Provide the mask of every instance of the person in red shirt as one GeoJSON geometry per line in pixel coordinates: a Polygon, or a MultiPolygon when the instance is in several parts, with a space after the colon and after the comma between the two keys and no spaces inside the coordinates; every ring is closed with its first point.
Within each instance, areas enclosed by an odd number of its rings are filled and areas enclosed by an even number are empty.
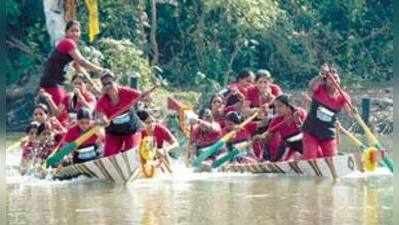
{"type": "Polygon", "coordinates": [[[38,144],[36,156],[35,161],[40,164],[57,148],[62,138],[66,131],[66,130],[58,120],[54,117],[50,117],[48,114],[48,109],[46,105],[42,104],[36,105],[33,113],[34,115],[34,120],[40,124],[38,128],[37,136],[38,144]]]}
{"type": "Polygon", "coordinates": [[[301,127],[306,116],[306,111],[302,108],[293,106],[290,101],[289,97],[286,95],[281,95],[275,99],[273,103],[274,104],[277,115],[272,119],[266,132],[260,136],[268,140],[273,137],[276,133],[279,133],[281,138],[281,142],[278,148],[277,154],[273,157],[271,161],[284,161],[294,159],[292,158],[299,159],[303,152],[302,140],[303,134],[301,131],[301,127]],[[297,155],[295,158],[295,153],[297,155]]]}
{"type": "Polygon", "coordinates": [[[309,85],[312,91],[312,100],[308,115],[303,125],[303,129],[304,135],[303,140],[304,154],[304,158],[309,160],[319,157],[326,157],[331,166],[334,166],[333,162],[331,157],[335,156],[337,152],[336,131],[337,114],[343,109],[350,113],[350,109],[346,101],[349,97],[346,93],[342,93],[347,97],[342,96],[335,87],[334,80],[339,84],[340,80],[337,72],[335,68],[332,68],[327,65],[323,65],[321,70],[320,75],[311,80],[310,85],[309,85]]]}
{"type": "MultiPolygon", "coordinates": [[[[84,142],[72,153],[72,157],[73,163],[81,163],[95,159],[101,155],[101,150],[102,144],[104,140],[104,135],[101,129],[100,132],[94,135],[84,142]]],[[[94,126],[92,118],[92,113],[90,109],[83,107],[77,111],[77,123],[74,127],[69,128],[61,142],[61,146],[69,143],[74,141],[78,138],[85,132],[94,126]]]]}
{"type": "Polygon", "coordinates": [[[250,101],[246,99],[244,95],[239,91],[235,90],[233,90],[230,97],[229,96],[228,101],[227,103],[225,108],[224,106],[224,114],[227,115],[227,113],[232,112],[238,112],[244,119],[248,117],[258,110],[250,107],[250,101]]]}
{"type": "Polygon", "coordinates": [[[131,103],[141,96],[141,92],[137,90],[128,87],[120,86],[114,81],[115,77],[111,71],[107,71],[102,75],[101,80],[103,87],[103,94],[97,102],[95,110],[98,117],[102,120],[106,127],[105,130],[106,135],[105,139],[104,156],[106,157],[138,147],[141,139],[141,132],[138,131],[138,119],[133,111],[131,103]],[[108,119],[125,107],[131,108],[120,114],[111,120],[108,119]]]}
{"type": "Polygon", "coordinates": [[[144,124],[144,128],[141,133],[142,139],[148,136],[153,138],[153,146],[156,147],[158,156],[166,160],[166,162],[170,165],[169,151],[179,146],[179,144],[176,138],[168,128],[162,124],[155,121],[155,120],[147,111],[143,110],[137,111],[137,115],[144,124]]]}
{"type": "MultiPolygon", "coordinates": [[[[258,122],[256,122],[252,121],[238,131],[237,132],[233,139],[226,143],[227,147],[227,148],[230,152],[233,148],[233,144],[234,145],[251,140],[252,136],[256,133],[258,126],[258,122]]],[[[242,116],[237,112],[232,111],[226,114],[226,125],[223,129],[222,131],[223,135],[224,135],[236,128],[243,120],[242,116]]],[[[241,154],[236,160],[239,162],[253,162],[257,161],[253,149],[246,151],[246,154],[241,154]]],[[[246,147],[249,148],[251,147],[246,147]]]]}
{"type": "Polygon", "coordinates": [[[38,143],[37,136],[38,129],[40,125],[38,122],[34,121],[30,123],[26,129],[26,132],[27,136],[23,139],[25,140],[21,141],[20,146],[22,150],[22,155],[20,163],[20,171],[21,175],[25,175],[34,159],[36,152],[38,143]]]}
{"type": "MultiPolygon", "coordinates": [[[[190,138],[190,142],[188,156],[189,160],[201,154],[201,149],[202,149],[211,145],[218,141],[222,136],[222,129],[219,123],[214,120],[212,113],[210,109],[201,109],[199,113],[199,118],[193,120],[194,124],[192,126],[190,138]]],[[[210,166],[215,158],[215,156],[211,156],[203,164],[210,166]]]]}
{"type": "MultiPolygon", "coordinates": [[[[249,122],[246,126],[238,131],[232,141],[229,141],[233,144],[234,144],[245,141],[250,140],[251,138],[255,133],[257,129],[257,122],[249,122]]],[[[243,120],[242,116],[237,112],[232,111],[226,114],[226,119],[225,126],[222,133],[226,134],[232,130],[242,122],[243,120]]]]}
{"type": "Polygon", "coordinates": [[[251,95],[250,97],[251,91],[251,89],[255,88],[254,81],[255,77],[254,73],[250,70],[249,69],[245,69],[238,74],[236,83],[233,83],[228,86],[229,91],[230,89],[230,95],[229,93],[226,97],[227,101],[227,106],[232,105],[228,103],[231,101],[229,100],[230,96],[238,91],[239,92],[244,96],[246,100],[250,101],[251,95]]]}
{"type": "Polygon", "coordinates": [[[248,92],[248,97],[251,103],[251,107],[257,107],[266,106],[272,102],[275,97],[279,96],[283,93],[280,87],[276,84],[272,83],[271,75],[269,71],[267,70],[258,70],[256,74],[255,82],[255,86],[254,87],[249,89],[248,92]]]}
{"type": "Polygon", "coordinates": [[[81,32],[80,29],[80,23],[74,20],[67,22],[65,30],[65,37],[59,41],[47,60],[44,67],[44,71],[40,81],[40,85],[41,92],[46,92],[50,94],[52,100],[57,107],[61,109],[64,107],[64,110],[57,111],[57,117],[61,114],[59,118],[60,122],[64,123],[64,120],[69,119],[61,113],[65,111],[66,113],[67,105],[64,105],[65,99],[67,95],[63,87],[63,84],[66,79],[65,76],[65,68],[72,62],[76,70],[80,73],[81,67],[98,72],[102,72],[102,68],[91,63],[83,57],[78,49],[77,45],[79,41],[81,32]]]}
{"type": "Polygon", "coordinates": [[[223,99],[223,97],[219,95],[215,95],[211,98],[210,103],[210,108],[215,121],[216,121],[220,124],[223,129],[224,125],[225,107],[225,105],[223,99]]]}
{"type": "Polygon", "coordinates": [[[74,88],[72,95],[68,98],[68,108],[69,116],[71,121],[76,121],[76,119],[77,111],[83,107],[87,108],[91,111],[93,111],[96,105],[96,98],[93,93],[92,93],[87,89],[86,84],[84,81],[84,77],[81,75],[77,74],[72,77],[72,84],[74,88]]]}

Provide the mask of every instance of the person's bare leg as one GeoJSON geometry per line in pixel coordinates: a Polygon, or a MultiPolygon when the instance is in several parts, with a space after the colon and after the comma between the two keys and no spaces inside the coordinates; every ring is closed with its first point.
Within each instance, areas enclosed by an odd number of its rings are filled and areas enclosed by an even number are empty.
{"type": "Polygon", "coordinates": [[[334,179],[335,180],[339,179],[338,178],[336,170],[335,163],[333,159],[333,157],[326,157],[325,160],[329,168],[334,179]]]}

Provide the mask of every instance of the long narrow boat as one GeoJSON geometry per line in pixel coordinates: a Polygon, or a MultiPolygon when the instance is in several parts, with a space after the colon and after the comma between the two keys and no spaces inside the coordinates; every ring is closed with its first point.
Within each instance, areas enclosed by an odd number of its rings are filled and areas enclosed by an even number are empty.
{"type": "Polygon", "coordinates": [[[94,160],[82,163],[69,165],[60,169],[55,169],[53,173],[53,179],[68,179],[82,175],[89,177],[94,177],[106,181],[116,183],[125,183],[134,178],[140,173],[140,168],[139,157],[136,149],[132,149],[125,152],[121,153],[115,155],[94,160]]]}
{"type": "MultiPolygon", "coordinates": [[[[319,158],[313,163],[306,160],[301,160],[286,162],[268,162],[246,163],[242,163],[234,162],[226,164],[216,169],[221,172],[227,172],[272,173],[299,176],[318,176],[333,177],[332,174],[331,169],[324,158],[319,158]]],[[[332,158],[334,159],[337,176],[340,177],[347,175],[355,171],[363,171],[363,166],[361,162],[361,153],[348,153],[346,154],[340,154],[332,158]]],[[[168,108],[177,112],[180,127],[185,134],[187,134],[189,129],[188,125],[188,121],[194,112],[190,107],[175,99],[169,97],[168,102],[168,108]]]]}
{"type": "MultiPolygon", "coordinates": [[[[315,160],[315,163],[305,160],[301,160],[286,162],[274,162],[276,163],[269,162],[247,163],[236,163],[234,162],[223,166],[219,168],[219,171],[224,172],[258,173],[272,173],[285,175],[292,176],[314,176],[333,177],[332,172],[325,159],[321,158],[315,160]]],[[[355,171],[361,171],[363,170],[358,153],[352,154],[341,154],[333,157],[335,164],[336,172],[338,177],[342,177],[347,175],[355,171]]]]}

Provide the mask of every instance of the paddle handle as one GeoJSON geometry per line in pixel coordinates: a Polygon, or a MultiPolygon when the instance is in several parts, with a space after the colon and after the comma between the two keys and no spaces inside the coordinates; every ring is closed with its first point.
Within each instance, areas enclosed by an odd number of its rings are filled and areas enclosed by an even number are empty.
{"type": "Polygon", "coordinates": [[[108,119],[111,120],[118,116],[124,112],[128,110],[139,101],[143,99],[143,98],[147,96],[157,88],[159,87],[159,85],[155,85],[155,86],[148,90],[144,92],[137,98],[133,99],[130,103],[118,110],[114,113],[110,115],[108,119]]]}
{"type": "Polygon", "coordinates": [[[345,128],[340,125],[338,127],[340,131],[352,140],[355,145],[361,147],[363,149],[367,148],[365,144],[363,144],[360,140],[347,130],[345,128]]]}
{"type": "Polygon", "coordinates": [[[255,119],[258,114],[258,112],[255,112],[255,113],[244,121],[236,128],[229,132],[225,135],[223,136],[221,140],[224,140],[222,141],[226,142],[233,138],[238,131],[239,131],[248,124],[254,119],[255,119]]]}

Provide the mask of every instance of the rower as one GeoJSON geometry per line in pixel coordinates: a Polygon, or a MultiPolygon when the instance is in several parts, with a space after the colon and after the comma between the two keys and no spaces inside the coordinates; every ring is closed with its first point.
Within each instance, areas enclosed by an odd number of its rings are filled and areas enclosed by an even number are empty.
{"type": "Polygon", "coordinates": [[[80,74],[76,74],[72,77],[71,81],[73,86],[74,87],[73,92],[69,98],[68,99],[68,109],[69,117],[71,121],[76,121],[77,117],[76,118],[78,110],[84,107],[92,112],[94,110],[96,103],[96,98],[93,93],[90,92],[87,88],[86,84],[84,80],[84,76],[80,74]]]}
{"type": "Polygon", "coordinates": [[[46,100],[58,119],[65,127],[68,123],[67,105],[65,103],[66,93],[63,87],[63,84],[66,79],[65,76],[65,70],[69,63],[73,62],[73,65],[78,72],[80,72],[82,67],[93,71],[100,72],[104,69],[91,63],[83,57],[78,49],[78,45],[81,33],[80,28],[80,22],[73,20],[66,23],[65,33],[65,37],[59,41],[45,64],[44,71],[40,81],[40,95],[46,97],[46,100]],[[49,94],[49,96],[45,96],[45,92],[49,94]]]}
{"type": "MultiPolygon", "coordinates": [[[[229,151],[231,151],[233,146],[241,144],[250,140],[255,133],[256,133],[258,125],[258,122],[253,121],[248,123],[248,124],[238,131],[234,137],[231,141],[227,142],[227,147],[229,151]]],[[[223,135],[226,134],[235,129],[235,127],[239,125],[243,120],[243,119],[239,112],[232,111],[228,113],[225,115],[226,119],[225,126],[222,131],[223,135]]],[[[251,149],[251,151],[247,151],[245,154],[241,154],[241,156],[236,159],[240,162],[253,162],[257,161],[254,153],[251,149]]],[[[246,148],[247,149],[249,148],[252,149],[249,144],[246,148]]]]}
{"type": "Polygon", "coordinates": [[[22,150],[22,155],[20,163],[20,171],[21,175],[25,175],[27,171],[29,166],[33,161],[37,148],[38,142],[37,137],[38,129],[40,125],[38,122],[34,121],[27,126],[25,131],[26,133],[26,137],[21,141],[20,146],[22,150]]]}
{"type": "Polygon", "coordinates": [[[233,83],[228,86],[229,92],[226,97],[227,101],[227,105],[231,105],[229,104],[228,104],[230,96],[235,93],[238,92],[244,95],[245,100],[250,101],[250,94],[252,89],[255,88],[254,82],[255,78],[255,74],[250,70],[248,69],[244,69],[238,74],[236,83],[233,83]]]}
{"type": "Polygon", "coordinates": [[[264,69],[263,69],[256,71],[255,83],[255,87],[248,90],[248,97],[251,104],[251,107],[260,107],[265,105],[269,105],[273,100],[276,97],[282,94],[282,91],[279,85],[273,83],[272,80],[271,75],[269,71],[264,69]]]}
{"type": "MultiPolygon", "coordinates": [[[[213,144],[219,140],[222,136],[222,129],[219,123],[213,119],[212,111],[206,108],[200,110],[198,119],[193,120],[193,123],[190,136],[190,142],[188,156],[190,160],[197,156],[201,154],[201,149],[205,148],[213,144]]],[[[211,163],[215,156],[211,156],[208,161],[203,162],[210,167],[211,163]]]]}
{"type": "Polygon", "coordinates": [[[167,127],[160,123],[155,121],[155,120],[148,112],[143,110],[137,111],[137,115],[144,124],[144,128],[141,134],[143,139],[148,136],[153,137],[154,145],[157,149],[157,153],[170,164],[169,154],[168,154],[170,150],[175,148],[179,146],[179,144],[177,140],[170,130],[167,127]]]}
{"type": "Polygon", "coordinates": [[[220,124],[223,129],[224,125],[225,107],[223,96],[219,95],[213,95],[210,100],[210,108],[215,121],[216,121],[220,124]]]}
{"type": "Polygon", "coordinates": [[[63,136],[66,132],[66,130],[59,121],[59,120],[49,114],[48,107],[43,104],[36,104],[33,114],[34,121],[38,122],[40,124],[38,128],[37,135],[38,144],[36,158],[35,156],[35,161],[41,164],[57,147],[62,139],[63,136]]]}
{"type": "MultiPolygon", "coordinates": [[[[96,159],[100,156],[104,138],[103,130],[99,130],[101,131],[90,138],[84,142],[73,152],[72,157],[73,163],[81,163],[92,160],[96,159]]],[[[92,113],[90,109],[83,107],[77,111],[77,124],[69,129],[63,138],[61,146],[68,143],[75,141],[79,137],[86,131],[93,127],[94,123],[92,119],[92,113]]]]}
{"type": "Polygon", "coordinates": [[[286,95],[280,95],[273,102],[277,116],[272,119],[266,132],[261,135],[256,137],[255,139],[260,137],[269,140],[277,133],[281,136],[281,141],[278,147],[277,153],[270,161],[284,161],[294,159],[299,159],[303,152],[303,148],[302,141],[303,135],[301,131],[301,127],[304,120],[306,116],[306,112],[303,108],[297,107],[292,104],[289,97],[286,95]]]}
{"type": "Polygon", "coordinates": [[[101,77],[101,82],[103,86],[103,94],[98,101],[95,110],[97,116],[104,124],[106,126],[105,131],[105,138],[104,157],[106,157],[138,147],[141,139],[141,132],[139,132],[138,119],[130,104],[141,95],[141,92],[135,89],[123,86],[119,86],[115,81],[115,76],[111,71],[106,70],[101,77]],[[117,116],[110,121],[108,119],[120,110],[130,106],[131,107],[117,116]]]}
{"type": "MultiPolygon", "coordinates": [[[[338,74],[335,68],[332,68],[325,64],[321,69],[320,75],[312,79],[309,84],[312,92],[312,100],[308,115],[303,125],[303,135],[304,159],[313,160],[319,157],[325,157],[331,168],[334,168],[333,174],[336,175],[332,157],[336,155],[337,151],[336,130],[337,114],[343,109],[350,113],[350,108],[346,102],[345,97],[341,95],[334,85],[334,79],[338,84],[340,81],[338,74]]],[[[348,100],[349,96],[345,93],[343,93],[348,100]]]]}

